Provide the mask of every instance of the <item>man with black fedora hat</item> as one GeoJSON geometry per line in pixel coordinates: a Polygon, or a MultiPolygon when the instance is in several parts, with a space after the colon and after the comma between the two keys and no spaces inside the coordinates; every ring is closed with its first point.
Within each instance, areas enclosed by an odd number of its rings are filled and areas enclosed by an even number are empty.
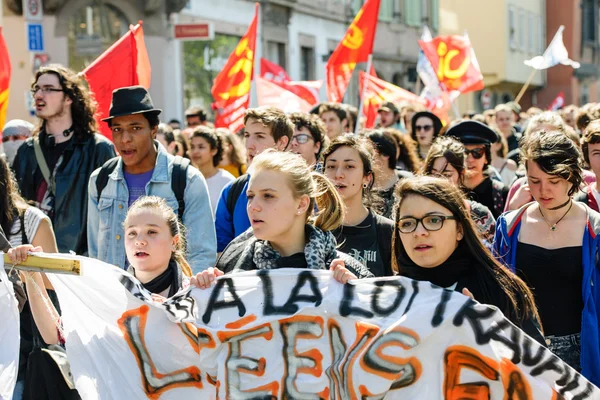
{"type": "Polygon", "coordinates": [[[129,206],[141,196],[151,195],[164,198],[186,227],[187,258],[195,274],[215,264],[216,258],[216,238],[207,186],[204,177],[197,169],[189,165],[189,160],[171,156],[156,139],[161,110],[154,107],[152,100],[146,89],[140,86],[133,86],[114,90],[109,116],[103,120],[111,127],[114,143],[120,155],[95,171],[90,178],[88,189],[88,244],[90,256],[123,268],[127,265],[124,242],[124,222],[129,206]]]}
{"type": "Polygon", "coordinates": [[[489,208],[495,218],[498,218],[503,211],[508,191],[508,187],[498,181],[491,178],[489,174],[488,167],[491,163],[491,144],[497,141],[497,134],[490,128],[484,124],[473,120],[465,120],[454,125],[447,130],[445,135],[455,137],[464,144],[466,156],[466,172],[464,182],[465,186],[468,190],[467,194],[470,199],[478,202],[489,208]]]}

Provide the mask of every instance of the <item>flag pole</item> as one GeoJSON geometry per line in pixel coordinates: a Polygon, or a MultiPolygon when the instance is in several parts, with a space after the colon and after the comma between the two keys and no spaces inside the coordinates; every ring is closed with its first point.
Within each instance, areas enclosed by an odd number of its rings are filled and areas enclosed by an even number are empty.
{"type": "Polygon", "coordinates": [[[530,75],[525,83],[521,89],[515,100],[516,103],[519,103],[520,100],[533,79],[537,70],[534,68],[532,68],[532,71],[530,75]]]}
{"type": "Polygon", "coordinates": [[[461,116],[458,107],[455,102],[458,97],[458,95],[456,98],[452,100],[451,104],[454,112],[457,119],[461,119],[461,116]]]}
{"type": "MultiPolygon", "coordinates": [[[[359,106],[357,116],[357,120],[355,126],[354,134],[358,135],[361,120],[363,115],[364,99],[365,96],[367,83],[363,81],[363,87],[361,92],[359,106]]],[[[372,54],[369,54],[366,69],[366,73],[369,74],[372,66],[372,54]]],[[[359,79],[360,81],[360,74],[359,79]]]]}
{"type": "Polygon", "coordinates": [[[260,7],[260,3],[256,1],[255,6],[255,14],[257,17],[257,28],[256,37],[255,52],[253,62],[253,68],[251,84],[250,89],[250,107],[258,107],[258,93],[256,83],[256,73],[260,74],[260,60],[262,57],[262,47],[263,43],[262,38],[262,7],[260,7]]]}

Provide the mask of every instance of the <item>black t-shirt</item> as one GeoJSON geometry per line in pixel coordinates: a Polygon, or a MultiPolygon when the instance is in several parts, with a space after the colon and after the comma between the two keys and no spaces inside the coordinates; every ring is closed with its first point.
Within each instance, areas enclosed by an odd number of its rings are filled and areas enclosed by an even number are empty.
{"type": "Polygon", "coordinates": [[[468,192],[467,195],[469,199],[480,203],[488,208],[496,219],[501,215],[508,193],[508,187],[507,187],[500,183],[494,183],[490,177],[486,176],[480,184],[468,192]],[[493,185],[503,186],[495,190],[493,185]]]}
{"type": "Polygon", "coordinates": [[[339,246],[339,250],[351,256],[368,268],[370,272],[377,277],[393,275],[391,264],[391,238],[394,225],[392,221],[388,219],[375,214],[372,210],[362,222],[355,226],[343,226],[333,231],[335,237],[339,246]]]}

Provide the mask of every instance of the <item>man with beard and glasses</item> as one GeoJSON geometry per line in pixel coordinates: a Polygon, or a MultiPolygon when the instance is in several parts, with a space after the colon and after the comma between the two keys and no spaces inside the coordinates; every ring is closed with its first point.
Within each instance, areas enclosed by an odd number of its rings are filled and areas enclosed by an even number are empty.
{"type": "Polygon", "coordinates": [[[508,187],[496,180],[491,178],[488,172],[488,168],[491,162],[491,144],[497,140],[497,135],[493,130],[484,124],[471,120],[460,122],[448,129],[445,135],[454,137],[464,144],[465,148],[466,162],[466,171],[464,179],[464,184],[467,195],[471,200],[481,203],[489,209],[496,219],[502,214],[508,193],[508,187]]]}
{"type": "Polygon", "coordinates": [[[94,117],[96,106],[80,77],[73,71],[60,65],[49,65],[38,70],[31,88],[35,109],[39,122],[32,135],[18,150],[13,166],[21,194],[32,202],[51,218],[56,237],[59,252],[64,253],[72,250],[78,254],[87,255],[87,187],[89,178],[93,171],[115,155],[114,146],[105,138],[97,133],[97,126],[94,117]]]}

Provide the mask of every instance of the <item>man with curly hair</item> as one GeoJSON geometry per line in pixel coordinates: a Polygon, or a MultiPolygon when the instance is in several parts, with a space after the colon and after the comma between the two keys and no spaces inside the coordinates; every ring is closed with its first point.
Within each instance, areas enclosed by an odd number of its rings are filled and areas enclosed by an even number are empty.
{"type": "Polygon", "coordinates": [[[87,186],[89,178],[93,171],[115,155],[114,147],[111,142],[99,134],[94,116],[96,105],[81,78],[73,71],[60,65],[49,65],[39,69],[35,75],[31,88],[38,124],[32,135],[19,149],[13,165],[22,195],[28,200],[32,201],[51,218],[57,241],[58,249],[61,253],[73,251],[79,254],[87,255],[87,186]]]}

